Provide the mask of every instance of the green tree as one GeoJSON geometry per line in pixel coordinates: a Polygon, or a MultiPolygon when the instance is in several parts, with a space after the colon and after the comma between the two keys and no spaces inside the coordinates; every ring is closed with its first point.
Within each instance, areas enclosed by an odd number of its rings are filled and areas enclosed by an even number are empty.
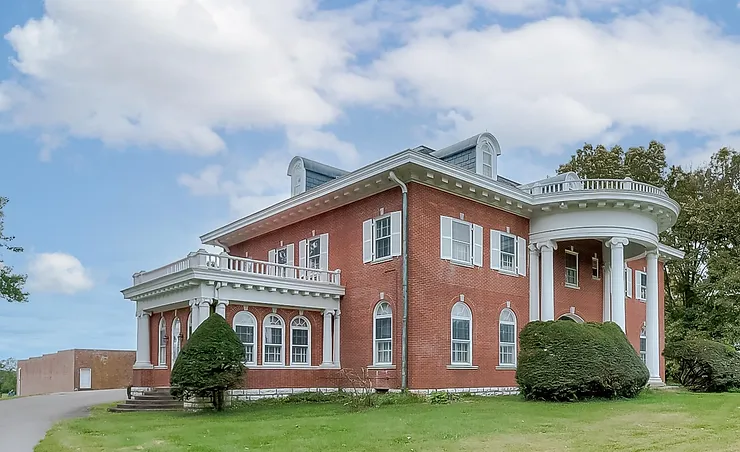
{"type": "Polygon", "coordinates": [[[2,256],[2,251],[7,250],[14,253],[19,253],[23,251],[22,247],[12,246],[11,243],[15,237],[9,237],[4,235],[4,216],[3,209],[9,200],[4,197],[0,197],[0,299],[4,299],[10,302],[25,302],[28,298],[28,294],[23,289],[26,279],[26,275],[14,274],[12,268],[4,264],[2,256]]]}
{"type": "Polygon", "coordinates": [[[216,410],[221,411],[224,407],[224,399],[225,391],[239,386],[245,371],[244,363],[245,359],[245,348],[234,331],[220,315],[214,313],[195,330],[178,356],[173,368],[170,380],[173,395],[181,399],[193,397],[206,397],[211,399],[216,410]]]}
{"type": "Polygon", "coordinates": [[[12,358],[0,360],[0,396],[12,390],[15,392],[17,380],[16,376],[17,368],[17,362],[12,358]]]}

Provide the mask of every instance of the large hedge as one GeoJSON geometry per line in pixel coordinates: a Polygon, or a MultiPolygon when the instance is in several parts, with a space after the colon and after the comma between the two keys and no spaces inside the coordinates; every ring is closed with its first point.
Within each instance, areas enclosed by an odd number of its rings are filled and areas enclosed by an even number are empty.
{"type": "Polygon", "coordinates": [[[648,370],[617,324],[613,323],[580,323],[564,321],[530,322],[520,333],[520,350],[516,378],[522,394],[529,400],[575,401],[593,398],[630,398],[636,396],[646,385],[649,378],[648,370]]]}
{"type": "Polygon", "coordinates": [[[207,397],[212,399],[215,410],[222,410],[224,405],[224,394],[226,390],[236,387],[241,383],[244,372],[245,348],[234,331],[220,315],[214,313],[195,330],[178,356],[173,368],[170,379],[171,393],[181,399],[192,397],[207,397]]]}
{"type": "Polygon", "coordinates": [[[690,339],[670,343],[665,346],[664,356],[679,368],[674,374],[680,384],[692,391],[699,392],[725,392],[731,389],[740,388],[740,355],[733,347],[714,341],[703,339],[690,339]]]}

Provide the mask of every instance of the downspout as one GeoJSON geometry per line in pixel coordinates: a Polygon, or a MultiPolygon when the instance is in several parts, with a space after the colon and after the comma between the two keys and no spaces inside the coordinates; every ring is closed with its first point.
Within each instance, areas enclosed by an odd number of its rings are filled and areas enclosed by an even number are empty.
{"type": "Polygon", "coordinates": [[[402,332],[402,352],[401,389],[405,392],[408,388],[408,311],[409,307],[408,298],[408,238],[409,234],[408,217],[408,190],[406,184],[399,179],[392,170],[389,174],[389,178],[400,186],[402,191],[402,228],[403,232],[402,243],[402,291],[403,309],[402,332]]]}

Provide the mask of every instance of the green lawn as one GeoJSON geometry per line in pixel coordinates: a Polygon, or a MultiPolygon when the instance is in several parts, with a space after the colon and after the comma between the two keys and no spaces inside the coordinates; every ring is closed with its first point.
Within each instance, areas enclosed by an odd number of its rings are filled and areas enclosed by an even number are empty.
{"type": "Polygon", "coordinates": [[[517,397],[468,398],[448,405],[415,404],[386,406],[357,412],[339,404],[305,404],[253,405],[223,413],[113,414],[100,407],[93,410],[91,417],[66,421],[54,427],[37,448],[36,452],[93,451],[229,451],[508,451],[717,451],[740,451],[740,394],[697,394],[664,391],[646,393],[634,400],[564,404],[526,402],[517,397]]]}

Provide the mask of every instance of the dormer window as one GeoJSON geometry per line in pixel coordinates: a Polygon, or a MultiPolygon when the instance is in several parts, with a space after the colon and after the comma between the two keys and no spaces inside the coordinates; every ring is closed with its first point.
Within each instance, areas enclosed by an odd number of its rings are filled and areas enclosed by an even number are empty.
{"type": "Polygon", "coordinates": [[[306,175],[305,168],[301,159],[296,159],[293,165],[290,169],[291,183],[291,196],[295,196],[300,194],[306,191],[306,175]]]}
{"type": "Polygon", "coordinates": [[[497,142],[496,142],[494,137],[486,132],[478,137],[475,149],[475,164],[476,173],[488,178],[495,180],[497,180],[497,158],[501,152],[497,142]]]}
{"type": "Polygon", "coordinates": [[[493,177],[493,154],[492,149],[487,143],[481,146],[482,168],[482,174],[487,177],[493,177]]]}

